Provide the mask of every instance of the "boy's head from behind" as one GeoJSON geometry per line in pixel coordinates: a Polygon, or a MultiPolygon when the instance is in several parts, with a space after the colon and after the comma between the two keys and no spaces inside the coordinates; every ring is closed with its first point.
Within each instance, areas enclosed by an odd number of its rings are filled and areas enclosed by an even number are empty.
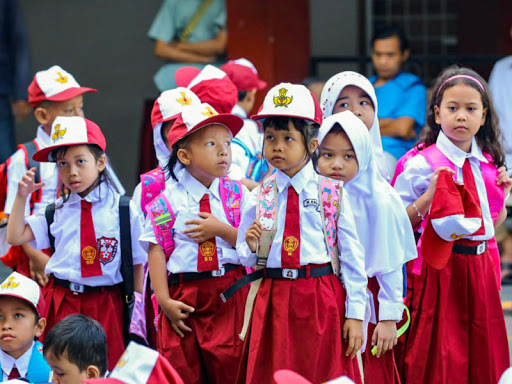
{"type": "Polygon", "coordinates": [[[82,379],[103,377],[107,369],[107,352],[106,335],[101,325],[96,321],[86,316],[79,314],[75,314],[67,317],[55,325],[46,336],[43,351],[45,357],[53,372],[53,382],[60,384],[80,384],[82,379]]]}
{"type": "Polygon", "coordinates": [[[44,303],[40,288],[36,282],[14,271],[5,281],[0,284],[0,347],[4,352],[17,359],[30,349],[35,338],[41,337],[46,325],[46,320],[40,316],[44,311],[44,303]]]}
{"type": "Polygon", "coordinates": [[[72,75],[59,66],[53,66],[49,69],[37,72],[28,88],[28,101],[33,106],[35,116],[38,121],[49,134],[54,119],[58,116],[79,116],[84,117],[83,108],[83,98],[82,94],[88,92],[98,92],[93,88],[80,87],[72,75]]]}

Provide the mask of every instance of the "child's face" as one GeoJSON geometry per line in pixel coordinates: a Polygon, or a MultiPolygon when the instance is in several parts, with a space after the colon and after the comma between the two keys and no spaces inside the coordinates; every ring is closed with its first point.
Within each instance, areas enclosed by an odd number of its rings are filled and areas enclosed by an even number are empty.
{"type": "Polygon", "coordinates": [[[375,116],[375,111],[373,103],[367,93],[358,87],[350,85],[345,87],[340,93],[333,109],[333,114],[334,114],[348,110],[361,119],[368,129],[370,130],[373,124],[375,116]]]}
{"type": "Polygon", "coordinates": [[[103,171],[106,165],[106,158],[104,154],[97,160],[86,145],[77,145],[75,146],[70,146],[65,153],[58,153],[56,161],[60,177],[65,186],[71,191],[77,193],[82,197],[84,197],[97,186],[99,174],[103,171]]]}
{"type": "Polygon", "coordinates": [[[20,299],[7,296],[0,296],[0,348],[9,355],[16,359],[23,355],[30,348],[35,337],[39,337],[44,330],[46,323],[45,319],[41,319],[36,323],[36,316],[29,304],[20,299]]]}
{"type": "MultiPolygon", "coordinates": [[[[264,134],[264,147],[265,157],[273,167],[281,170],[291,178],[303,168],[308,159],[307,149],[304,144],[303,134],[295,128],[292,121],[288,121],[288,130],[276,130],[272,125],[266,128],[264,134]]],[[[317,146],[317,139],[312,139],[310,151],[313,152],[317,146]]]]}
{"type": "Polygon", "coordinates": [[[322,142],[319,149],[319,155],[317,167],[320,174],[334,179],[340,180],[346,183],[352,180],[358,174],[358,162],[352,145],[348,137],[345,132],[328,133],[322,142]]]}
{"type": "Polygon", "coordinates": [[[487,111],[483,106],[481,95],[475,88],[465,84],[458,84],[444,90],[441,102],[439,106],[434,106],[435,122],[441,126],[442,130],[452,143],[467,153],[471,148],[472,138],[476,135],[480,128],[485,122],[487,111]]]}
{"type": "Polygon", "coordinates": [[[38,121],[42,124],[45,130],[49,134],[51,131],[51,127],[56,117],[61,116],[77,116],[84,117],[83,104],[83,95],[78,95],[68,100],[57,102],[53,102],[44,109],[45,113],[43,117],[43,121],[42,122],[36,112],[36,117],[38,117],[38,121]]]}
{"type": "Polygon", "coordinates": [[[79,367],[68,360],[66,352],[58,358],[49,350],[45,355],[46,360],[53,372],[52,382],[59,384],[83,384],[82,380],[85,379],[91,378],[88,370],[80,371],[79,367]]]}
{"type": "Polygon", "coordinates": [[[186,147],[179,150],[177,154],[179,159],[193,176],[205,186],[209,187],[214,179],[225,176],[230,168],[232,159],[231,146],[232,136],[231,131],[224,126],[219,124],[211,124],[191,134],[187,141],[186,147]]]}

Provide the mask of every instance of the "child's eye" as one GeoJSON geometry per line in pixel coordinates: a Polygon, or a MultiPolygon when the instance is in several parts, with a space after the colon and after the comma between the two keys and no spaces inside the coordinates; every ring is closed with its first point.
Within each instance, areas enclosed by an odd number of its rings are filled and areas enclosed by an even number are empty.
{"type": "Polygon", "coordinates": [[[345,159],[349,160],[354,158],[354,155],[350,154],[346,154],[345,157],[345,159]]]}
{"type": "Polygon", "coordinates": [[[61,162],[58,162],[58,167],[64,167],[68,164],[67,163],[63,161],[59,161],[61,162]]]}
{"type": "Polygon", "coordinates": [[[271,135],[267,135],[266,138],[266,140],[270,141],[274,139],[275,138],[271,135]]]}
{"type": "Polygon", "coordinates": [[[365,100],[364,100],[360,102],[361,103],[359,104],[364,106],[365,105],[369,105],[369,102],[365,100]]]}
{"type": "Polygon", "coordinates": [[[469,111],[473,111],[477,109],[474,107],[468,107],[467,110],[469,111]]]}
{"type": "Polygon", "coordinates": [[[292,141],[295,139],[291,138],[293,137],[287,136],[285,137],[285,141],[292,141]]]}
{"type": "Polygon", "coordinates": [[[231,146],[231,141],[227,141],[226,144],[227,146],[231,146]]]}
{"type": "Polygon", "coordinates": [[[23,318],[24,316],[24,315],[20,313],[17,313],[13,316],[16,318],[23,318]]]}
{"type": "Polygon", "coordinates": [[[452,111],[456,111],[457,108],[454,106],[450,106],[446,108],[448,108],[448,110],[452,111]]]}
{"type": "Polygon", "coordinates": [[[213,146],[214,145],[213,141],[209,141],[211,142],[207,142],[206,145],[207,146],[213,146]]]}
{"type": "Polygon", "coordinates": [[[84,164],[86,161],[84,159],[80,159],[76,162],[79,164],[84,164]]]}
{"type": "Polygon", "coordinates": [[[323,157],[330,158],[332,157],[332,153],[324,152],[322,155],[323,157]]]}
{"type": "Polygon", "coordinates": [[[344,108],[349,108],[349,104],[347,102],[343,102],[339,104],[339,107],[344,108]]]}

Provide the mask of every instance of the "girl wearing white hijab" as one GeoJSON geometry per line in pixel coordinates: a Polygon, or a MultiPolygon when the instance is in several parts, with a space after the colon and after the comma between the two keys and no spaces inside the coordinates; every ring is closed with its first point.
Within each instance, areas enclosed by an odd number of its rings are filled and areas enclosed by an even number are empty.
{"type": "Polygon", "coordinates": [[[403,279],[402,268],[406,262],[417,257],[416,245],[410,221],[400,197],[383,177],[377,168],[373,152],[374,146],[364,123],[350,111],[345,111],[326,118],[321,125],[318,137],[319,143],[317,169],[320,174],[344,181],[344,187],[353,210],[358,236],[365,249],[365,264],[369,289],[373,296],[372,314],[368,330],[367,350],[362,355],[363,359],[365,383],[398,383],[399,379],[393,354],[392,349],[397,341],[397,332],[396,323],[402,319],[403,309],[403,279]],[[376,356],[371,355],[372,345],[378,345],[376,356]]]}
{"type": "Polygon", "coordinates": [[[333,76],[326,82],[322,91],[320,102],[324,118],[345,110],[349,110],[362,120],[369,131],[374,155],[379,171],[388,182],[390,179],[386,165],[386,158],[383,151],[381,139],[379,122],[377,116],[378,106],[374,88],[367,78],[360,74],[352,71],[344,71],[333,76]],[[347,97],[341,99],[341,94],[345,88],[350,86],[360,88],[364,93],[359,95],[357,103],[349,103],[347,97]]]}

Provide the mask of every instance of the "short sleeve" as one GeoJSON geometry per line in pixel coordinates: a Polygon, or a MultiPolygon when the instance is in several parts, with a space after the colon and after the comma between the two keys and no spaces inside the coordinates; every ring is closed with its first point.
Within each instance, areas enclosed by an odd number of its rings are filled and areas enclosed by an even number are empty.
{"type": "Polygon", "coordinates": [[[29,243],[30,246],[35,249],[46,249],[50,247],[48,232],[48,227],[46,219],[44,212],[29,216],[25,218],[25,223],[29,225],[34,235],[34,240],[29,243]]]}
{"type": "Polygon", "coordinates": [[[148,37],[155,40],[160,40],[164,41],[168,43],[172,41],[176,36],[176,29],[177,27],[173,17],[175,13],[175,5],[174,1],[164,0],[164,1],[157,14],[152,24],[148,33],[148,37]]]}
{"type": "Polygon", "coordinates": [[[140,237],[142,232],[143,220],[142,215],[137,212],[136,205],[132,200],[130,203],[130,220],[131,228],[132,246],[133,264],[136,265],[144,263],[147,261],[147,252],[138,241],[140,237]]]}

